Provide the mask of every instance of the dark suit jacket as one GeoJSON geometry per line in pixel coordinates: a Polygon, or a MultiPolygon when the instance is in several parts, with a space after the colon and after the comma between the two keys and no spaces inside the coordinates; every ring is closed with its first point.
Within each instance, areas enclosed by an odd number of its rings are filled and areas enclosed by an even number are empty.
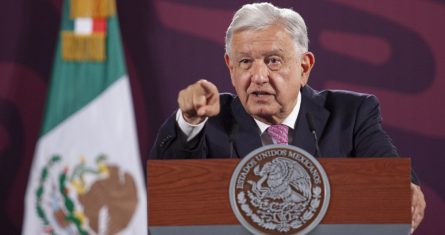
{"type": "MultiPolygon", "coordinates": [[[[313,117],[315,130],[318,136],[321,156],[326,157],[388,157],[397,156],[398,154],[389,137],[382,128],[379,104],[375,96],[347,91],[326,90],[318,92],[306,85],[301,91],[302,99],[301,108],[295,125],[292,145],[297,146],[316,156],[315,140],[308,123],[305,113],[310,113],[313,117]]],[[[155,143],[150,153],[151,158],[161,159],[174,158],[182,159],[197,158],[225,158],[234,157],[241,158],[262,145],[258,127],[253,119],[244,109],[237,96],[229,94],[221,94],[220,98],[221,110],[217,116],[209,118],[203,130],[199,135],[189,142],[177,125],[174,114],[164,123],[159,132],[155,143]]]]}

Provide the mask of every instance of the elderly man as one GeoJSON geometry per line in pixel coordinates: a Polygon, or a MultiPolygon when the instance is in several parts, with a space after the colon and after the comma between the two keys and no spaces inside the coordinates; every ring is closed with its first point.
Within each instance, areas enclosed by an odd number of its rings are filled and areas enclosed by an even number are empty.
{"type": "MultiPolygon", "coordinates": [[[[381,156],[385,157],[398,156],[396,149],[382,128],[380,111],[377,99],[371,95],[345,91],[336,91],[332,90],[316,91],[307,85],[310,73],[315,61],[314,55],[308,51],[308,39],[306,26],[302,17],[293,10],[278,8],[268,3],[247,4],[236,12],[226,34],[226,49],[225,60],[231,76],[231,81],[236,91],[236,95],[219,93],[217,87],[209,81],[200,80],[180,92],[178,96],[179,109],[166,122],[161,128],[150,155],[158,159],[175,158],[215,158],[234,157],[241,158],[260,146],[273,143],[290,144],[300,147],[317,156],[330,157],[370,157],[381,156]]],[[[416,229],[423,218],[425,203],[420,187],[412,182],[412,230],[416,229]]]]}

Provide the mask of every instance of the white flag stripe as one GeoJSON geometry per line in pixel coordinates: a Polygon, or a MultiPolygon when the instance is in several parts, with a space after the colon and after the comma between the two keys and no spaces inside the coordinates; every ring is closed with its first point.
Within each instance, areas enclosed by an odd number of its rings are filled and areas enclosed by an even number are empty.
{"type": "Polygon", "coordinates": [[[92,34],[93,30],[93,18],[83,17],[81,18],[75,18],[74,25],[74,30],[75,34],[86,35],[92,34]]]}

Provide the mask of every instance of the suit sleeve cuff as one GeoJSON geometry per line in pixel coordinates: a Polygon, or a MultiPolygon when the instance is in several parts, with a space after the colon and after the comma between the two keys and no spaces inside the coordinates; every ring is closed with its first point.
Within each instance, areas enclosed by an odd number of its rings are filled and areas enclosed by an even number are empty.
{"type": "Polygon", "coordinates": [[[187,137],[187,141],[190,141],[191,140],[199,134],[204,127],[206,122],[207,122],[208,118],[207,118],[202,122],[196,125],[192,124],[186,122],[183,117],[182,112],[179,108],[176,114],[176,120],[178,125],[181,130],[186,136],[187,137]]]}

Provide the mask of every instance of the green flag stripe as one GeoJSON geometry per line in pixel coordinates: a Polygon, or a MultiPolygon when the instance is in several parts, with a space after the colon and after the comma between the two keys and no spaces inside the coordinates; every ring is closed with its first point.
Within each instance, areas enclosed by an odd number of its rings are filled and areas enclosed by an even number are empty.
{"type": "MultiPolygon", "coordinates": [[[[68,117],[83,107],[91,101],[112,83],[126,74],[125,65],[123,59],[124,57],[121,44],[120,33],[117,16],[108,18],[107,26],[106,47],[106,59],[102,62],[93,62],[89,61],[81,62],[64,61],[61,56],[61,34],[59,34],[58,42],[48,96],[48,100],[46,105],[44,121],[41,134],[43,136],[68,117]]],[[[66,1],[63,8],[62,30],[73,30],[73,20],[69,18],[69,1],[66,1]]]]}

